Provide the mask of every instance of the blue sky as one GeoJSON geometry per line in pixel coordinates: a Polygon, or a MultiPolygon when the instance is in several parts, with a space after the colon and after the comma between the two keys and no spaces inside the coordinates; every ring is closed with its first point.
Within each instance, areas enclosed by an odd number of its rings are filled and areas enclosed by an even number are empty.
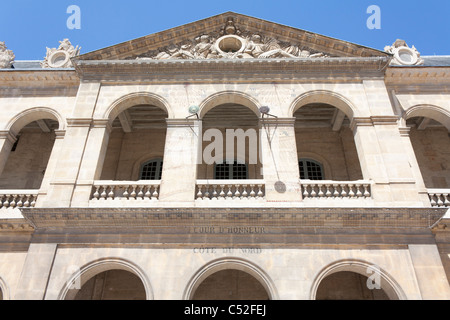
{"type": "Polygon", "coordinates": [[[399,38],[416,47],[422,55],[450,55],[450,1],[446,0],[409,1],[401,0],[392,1],[378,0],[321,0],[317,1],[307,0],[254,0],[194,1],[181,0],[159,1],[129,0],[125,1],[87,0],[16,0],[3,1],[0,12],[0,41],[5,41],[8,48],[14,51],[17,60],[41,60],[45,55],[47,47],[57,47],[61,39],[69,38],[73,45],[78,45],[82,47],[81,53],[85,53],[222,13],[230,11],[325,35],[331,37],[382,50],[399,38]],[[71,30],[67,28],[67,21],[70,16],[66,11],[70,5],[77,5],[81,11],[81,30],[71,30]],[[366,23],[371,15],[366,12],[369,5],[377,5],[381,11],[381,29],[369,30],[366,23]]]}

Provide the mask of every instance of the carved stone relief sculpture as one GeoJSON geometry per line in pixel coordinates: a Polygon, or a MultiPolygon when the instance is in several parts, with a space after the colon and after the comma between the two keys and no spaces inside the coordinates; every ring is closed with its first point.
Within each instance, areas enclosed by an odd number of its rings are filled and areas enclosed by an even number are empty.
{"type": "Polygon", "coordinates": [[[7,69],[12,68],[14,62],[15,56],[12,50],[8,50],[5,44],[5,42],[0,42],[0,69],[7,69]]]}
{"type": "Polygon", "coordinates": [[[318,52],[313,52],[307,48],[304,48],[299,45],[283,42],[271,37],[265,37],[259,34],[242,31],[234,25],[233,21],[229,20],[225,26],[218,33],[204,34],[200,35],[191,42],[189,41],[164,47],[155,52],[150,52],[135,59],[151,59],[155,60],[170,59],[241,59],[258,58],[262,59],[273,58],[310,58],[327,57],[324,53],[318,52]]]}
{"type": "Polygon", "coordinates": [[[68,39],[63,39],[65,40],[59,42],[60,44],[58,48],[51,48],[53,49],[47,48],[46,56],[41,64],[42,68],[69,68],[73,67],[72,63],[70,59],[71,58],[79,55],[81,48],[73,46],[68,39]]]}

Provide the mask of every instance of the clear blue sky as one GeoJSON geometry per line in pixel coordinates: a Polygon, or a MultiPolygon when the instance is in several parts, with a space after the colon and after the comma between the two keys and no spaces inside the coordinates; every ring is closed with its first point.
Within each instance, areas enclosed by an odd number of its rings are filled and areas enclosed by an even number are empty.
{"type": "Polygon", "coordinates": [[[226,12],[231,11],[340,39],[381,50],[387,45],[392,44],[397,38],[404,39],[410,46],[414,45],[424,55],[450,55],[450,0],[407,1],[403,0],[340,0],[270,0],[213,0],[209,1],[167,0],[154,1],[134,0],[121,1],[91,0],[3,0],[0,12],[0,41],[5,41],[8,48],[14,51],[17,60],[41,60],[45,55],[47,47],[57,47],[62,38],[69,38],[73,45],[78,45],[82,47],[81,53],[85,53],[226,12]],[[66,23],[70,15],[65,12],[70,5],[78,5],[81,10],[81,30],[68,30],[66,23]],[[365,12],[370,5],[377,5],[381,10],[381,30],[371,30],[367,28],[366,21],[371,15],[365,12]]]}

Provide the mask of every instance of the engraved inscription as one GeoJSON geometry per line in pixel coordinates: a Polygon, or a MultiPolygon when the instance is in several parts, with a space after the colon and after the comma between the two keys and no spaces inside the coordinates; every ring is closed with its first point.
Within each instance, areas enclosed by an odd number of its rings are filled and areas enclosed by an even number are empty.
{"type": "Polygon", "coordinates": [[[265,227],[238,226],[222,227],[223,226],[218,227],[208,226],[202,226],[200,227],[193,227],[192,229],[193,233],[198,234],[262,234],[267,233],[265,227]]]}

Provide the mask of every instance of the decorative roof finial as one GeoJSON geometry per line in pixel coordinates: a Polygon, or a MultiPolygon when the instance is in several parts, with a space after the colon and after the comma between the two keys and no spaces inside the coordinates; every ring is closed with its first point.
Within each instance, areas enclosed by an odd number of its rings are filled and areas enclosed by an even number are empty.
{"type": "Polygon", "coordinates": [[[422,65],[424,61],[420,56],[420,54],[415,47],[409,48],[405,41],[400,39],[397,39],[392,46],[386,46],[384,50],[386,52],[393,54],[394,56],[391,62],[391,65],[405,66],[422,65]]]}
{"type": "Polygon", "coordinates": [[[5,44],[5,42],[0,42],[0,69],[9,69],[13,67],[15,56],[12,50],[8,50],[5,44]]]}
{"type": "Polygon", "coordinates": [[[73,67],[72,63],[70,59],[71,58],[79,55],[81,49],[77,46],[76,48],[72,45],[68,39],[63,39],[65,40],[59,42],[60,44],[58,48],[53,48],[51,49],[47,47],[47,51],[46,56],[41,64],[42,68],[69,68],[73,67]]]}

